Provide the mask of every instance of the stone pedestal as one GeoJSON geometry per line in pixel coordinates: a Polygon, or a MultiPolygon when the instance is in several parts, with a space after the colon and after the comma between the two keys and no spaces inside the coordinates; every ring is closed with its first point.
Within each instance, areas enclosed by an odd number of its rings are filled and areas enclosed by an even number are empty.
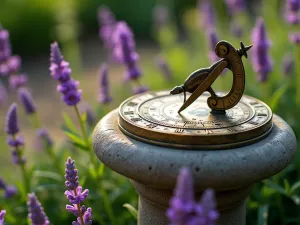
{"type": "Polygon", "coordinates": [[[169,205],[169,200],[173,193],[179,169],[184,166],[188,166],[192,170],[197,198],[198,200],[203,190],[207,188],[213,188],[216,194],[217,206],[220,213],[219,225],[244,225],[246,214],[245,201],[251,189],[252,184],[272,176],[284,169],[291,161],[294,155],[296,148],[296,139],[293,132],[286,122],[276,115],[273,116],[274,127],[268,136],[256,143],[246,146],[232,149],[222,150],[191,150],[175,149],[157,146],[144,143],[131,138],[123,134],[118,127],[118,111],[114,110],[103,118],[95,128],[93,136],[93,144],[95,152],[99,159],[108,167],[116,172],[129,178],[140,197],[139,200],[139,225],[165,225],[169,224],[165,216],[165,212],[169,205]]]}

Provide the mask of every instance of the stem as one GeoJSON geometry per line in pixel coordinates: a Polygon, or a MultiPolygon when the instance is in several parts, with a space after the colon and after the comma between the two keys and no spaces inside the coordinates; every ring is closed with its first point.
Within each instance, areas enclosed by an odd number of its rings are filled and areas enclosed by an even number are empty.
{"type": "MultiPolygon", "coordinates": [[[[16,146],[15,149],[16,150],[19,162],[19,164],[20,166],[23,179],[24,186],[25,188],[25,192],[26,192],[25,194],[29,193],[30,189],[30,186],[28,178],[26,171],[25,164],[20,160],[22,160],[21,155],[22,157],[22,153],[20,149],[19,150],[19,146],[16,146]]],[[[16,141],[16,136],[14,135],[12,135],[12,140],[16,141]]]]}
{"type": "Polygon", "coordinates": [[[89,149],[90,154],[90,158],[93,165],[96,170],[96,182],[99,183],[100,187],[101,194],[103,195],[104,206],[107,213],[111,222],[111,224],[115,224],[115,221],[112,208],[111,209],[111,205],[109,202],[106,191],[105,190],[101,184],[101,180],[98,174],[98,168],[97,163],[95,160],[93,152],[93,149],[89,142],[86,131],[84,123],[81,118],[80,112],[79,111],[77,105],[74,106],[74,107],[79,121],[83,137],[86,145],[89,149]]]}
{"type": "Polygon", "coordinates": [[[85,143],[89,150],[90,155],[90,159],[96,170],[97,166],[97,161],[96,163],[92,147],[89,142],[84,122],[83,122],[79,111],[77,105],[75,105],[74,108],[80,124],[80,126],[82,133],[83,138],[85,143]]]}
{"type": "MultiPolygon", "coordinates": [[[[81,224],[84,225],[83,215],[82,214],[80,209],[81,207],[79,202],[77,205],[76,203],[78,212],[81,222],[81,224]]],[[[74,192],[76,197],[77,196],[77,192],[75,187],[74,192]]]]}

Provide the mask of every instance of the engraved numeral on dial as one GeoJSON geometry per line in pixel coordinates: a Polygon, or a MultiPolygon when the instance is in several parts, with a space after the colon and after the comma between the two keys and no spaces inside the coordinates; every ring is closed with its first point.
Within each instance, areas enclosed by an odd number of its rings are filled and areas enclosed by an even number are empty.
{"type": "Polygon", "coordinates": [[[140,118],[131,118],[131,121],[136,122],[143,120],[140,118]]]}
{"type": "Polygon", "coordinates": [[[135,113],[132,111],[128,111],[124,112],[124,115],[133,115],[135,113]]]}
{"type": "Polygon", "coordinates": [[[231,132],[236,132],[236,130],[232,127],[227,128],[227,130],[231,132]]]}
{"type": "Polygon", "coordinates": [[[175,133],[183,133],[184,131],[184,129],[175,129],[175,133]]]}
{"type": "Polygon", "coordinates": [[[130,102],[129,101],[128,106],[133,107],[139,104],[135,102],[130,102]]]}
{"type": "Polygon", "coordinates": [[[150,129],[152,129],[156,127],[158,125],[156,124],[148,124],[146,127],[150,129]]]}

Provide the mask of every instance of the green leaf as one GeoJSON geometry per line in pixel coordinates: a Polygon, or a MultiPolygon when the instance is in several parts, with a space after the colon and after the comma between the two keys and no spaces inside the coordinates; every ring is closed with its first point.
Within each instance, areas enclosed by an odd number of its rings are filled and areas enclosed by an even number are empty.
{"type": "Polygon", "coordinates": [[[71,131],[73,133],[77,133],[77,129],[76,127],[72,121],[72,120],[67,113],[63,112],[63,117],[65,124],[69,131],[71,131]]]}
{"type": "Polygon", "coordinates": [[[54,184],[43,184],[45,185],[40,185],[34,188],[33,191],[34,192],[50,191],[55,191],[59,192],[65,190],[64,187],[65,186],[54,184]]]}
{"type": "Polygon", "coordinates": [[[264,184],[266,185],[270,188],[271,188],[284,195],[286,195],[285,189],[279,185],[268,179],[262,182],[266,183],[264,184]]]}
{"type": "Polygon", "coordinates": [[[259,207],[258,212],[258,221],[257,225],[267,225],[268,213],[269,205],[263,205],[259,207]]]}
{"type": "Polygon", "coordinates": [[[64,180],[64,178],[59,174],[54,172],[48,171],[40,171],[38,170],[34,172],[33,175],[34,178],[45,178],[58,181],[59,182],[63,182],[64,180]]]}
{"type": "Polygon", "coordinates": [[[286,83],[286,84],[282,86],[274,92],[274,93],[271,98],[269,105],[273,112],[277,108],[279,101],[283,95],[287,90],[289,86],[289,83],[286,83]]]}
{"type": "Polygon", "coordinates": [[[291,194],[295,192],[299,187],[300,189],[300,181],[299,181],[295,183],[294,183],[291,188],[291,194]]]}
{"type": "Polygon", "coordinates": [[[81,149],[85,151],[89,151],[89,148],[84,144],[77,143],[73,142],[70,143],[77,148],[81,149]]]}
{"type": "Polygon", "coordinates": [[[285,192],[289,197],[291,193],[291,189],[290,185],[286,179],[284,179],[284,186],[285,192]]]}
{"type": "Polygon", "coordinates": [[[64,131],[64,132],[69,138],[70,140],[71,138],[72,142],[76,143],[83,146],[86,146],[84,140],[80,139],[82,138],[74,134],[67,131],[64,131]]]}
{"type": "Polygon", "coordinates": [[[290,196],[290,197],[296,205],[300,205],[300,200],[299,196],[295,195],[294,195],[290,196]]]}
{"type": "Polygon", "coordinates": [[[135,219],[137,219],[138,213],[137,209],[133,207],[133,206],[128,203],[124,203],[126,204],[123,204],[123,207],[127,208],[127,209],[135,219]]]}

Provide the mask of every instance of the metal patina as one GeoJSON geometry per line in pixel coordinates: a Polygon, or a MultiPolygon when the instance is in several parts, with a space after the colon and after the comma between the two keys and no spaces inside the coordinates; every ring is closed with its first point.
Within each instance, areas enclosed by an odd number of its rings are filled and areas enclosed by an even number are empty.
{"type": "Polygon", "coordinates": [[[250,144],[259,140],[266,136],[272,128],[272,112],[268,106],[262,102],[254,98],[243,95],[245,86],[245,73],[241,56],[247,57],[247,52],[252,46],[245,47],[241,41],[241,49],[236,49],[229,43],[225,41],[219,41],[215,48],[215,52],[221,59],[210,67],[197,70],[188,77],[183,85],[175,87],[172,91],[149,92],[134,96],[128,99],[122,103],[119,109],[119,127],[126,135],[142,141],[157,145],[176,148],[203,149],[223,149],[236,147],[250,144]],[[233,82],[231,90],[227,93],[216,93],[211,86],[226,67],[233,72],[233,82]]]}

